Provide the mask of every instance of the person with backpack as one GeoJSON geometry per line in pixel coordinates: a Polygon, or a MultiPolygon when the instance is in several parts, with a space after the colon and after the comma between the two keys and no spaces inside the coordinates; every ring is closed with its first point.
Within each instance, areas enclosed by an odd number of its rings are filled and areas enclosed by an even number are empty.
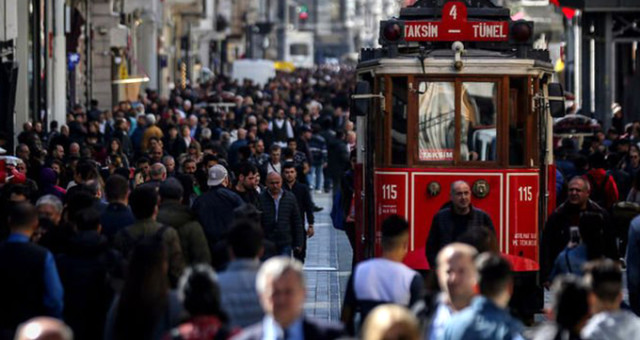
{"type": "Polygon", "coordinates": [[[129,200],[133,214],[136,219],[135,223],[119,231],[114,238],[114,245],[126,259],[138,243],[148,238],[158,238],[162,239],[167,251],[168,265],[168,276],[171,287],[176,287],[179,279],[185,266],[183,255],[178,234],[172,227],[160,224],[156,220],[157,215],[159,210],[158,205],[158,194],[155,188],[146,186],[142,186],[135,189],[132,193],[129,200]]]}
{"type": "Polygon", "coordinates": [[[590,168],[583,177],[588,180],[591,187],[590,200],[594,202],[609,212],[611,208],[617,201],[619,196],[617,186],[613,177],[605,171],[606,163],[604,154],[600,152],[593,152],[588,158],[589,166],[590,168]]]}

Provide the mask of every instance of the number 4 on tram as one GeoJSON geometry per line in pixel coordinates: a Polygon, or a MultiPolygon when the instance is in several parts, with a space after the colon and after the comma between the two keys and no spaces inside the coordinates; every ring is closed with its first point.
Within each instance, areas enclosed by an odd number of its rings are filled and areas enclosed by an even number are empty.
{"type": "Polygon", "coordinates": [[[351,112],[357,128],[356,198],[356,259],[360,260],[381,254],[380,224],[388,215],[397,214],[406,218],[410,225],[409,252],[404,263],[418,270],[430,270],[425,254],[425,245],[433,216],[450,201],[450,186],[454,181],[465,180],[472,189],[472,205],[489,213],[494,225],[499,249],[511,262],[516,275],[517,292],[513,299],[523,314],[533,315],[542,305],[542,291],[537,284],[539,269],[539,235],[545,219],[555,205],[555,169],[552,156],[552,117],[564,115],[564,101],[561,86],[551,83],[553,70],[548,51],[533,49],[533,22],[512,21],[508,9],[491,6],[470,6],[460,1],[447,1],[443,7],[430,6],[434,1],[422,0],[411,7],[403,8],[398,19],[382,21],[380,27],[380,48],[362,50],[357,68],[358,82],[352,100],[351,112]]]}

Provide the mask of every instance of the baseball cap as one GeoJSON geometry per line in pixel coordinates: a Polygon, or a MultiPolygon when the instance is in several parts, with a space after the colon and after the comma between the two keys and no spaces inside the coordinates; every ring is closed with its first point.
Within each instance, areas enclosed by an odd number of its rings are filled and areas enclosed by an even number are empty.
{"type": "Polygon", "coordinates": [[[620,104],[618,103],[613,103],[611,107],[612,111],[613,114],[617,113],[617,112],[622,110],[622,108],[620,104]]]}
{"type": "Polygon", "coordinates": [[[221,165],[218,164],[210,168],[208,172],[208,179],[207,184],[210,186],[217,186],[221,184],[226,177],[227,177],[228,173],[225,167],[221,165]]]}

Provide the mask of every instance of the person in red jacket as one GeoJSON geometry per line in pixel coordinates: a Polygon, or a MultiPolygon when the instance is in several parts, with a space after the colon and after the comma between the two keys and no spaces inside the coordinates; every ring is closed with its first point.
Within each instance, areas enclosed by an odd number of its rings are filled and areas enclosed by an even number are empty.
{"type": "Polygon", "coordinates": [[[610,210],[613,205],[618,201],[619,195],[617,186],[613,177],[606,173],[605,169],[605,155],[599,152],[595,152],[589,156],[588,160],[590,169],[583,177],[588,180],[591,188],[590,199],[606,210],[610,210]]]}

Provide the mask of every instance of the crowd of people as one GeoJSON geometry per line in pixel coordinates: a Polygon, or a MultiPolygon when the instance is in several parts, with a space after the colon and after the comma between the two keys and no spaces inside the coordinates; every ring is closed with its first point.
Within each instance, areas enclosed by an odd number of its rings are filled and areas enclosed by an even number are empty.
{"type": "MultiPolygon", "coordinates": [[[[355,144],[354,125],[348,114],[348,96],[354,84],[353,70],[347,67],[321,68],[282,73],[259,87],[248,80],[239,82],[220,75],[196,87],[178,88],[166,99],[149,89],[135,102],[123,101],[109,110],[99,110],[95,100],[88,109],[75,105],[63,126],[54,121],[46,133],[41,122],[25,123],[13,155],[3,155],[0,200],[0,338],[12,339],[15,332],[37,326],[19,325],[33,317],[48,317],[64,320],[67,326],[60,334],[73,332],[76,339],[221,339],[237,336],[255,338],[252,324],[265,325],[273,338],[284,332],[320,339],[334,338],[343,333],[341,325],[327,324],[301,317],[306,287],[301,269],[306,257],[306,239],[314,235],[314,214],[322,209],[314,204],[312,192],[326,193],[338,190],[355,144]]],[[[61,325],[43,318],[31,321],[43,329],[61,325]]],[[[5,147],[9,136],[0,136],[0,148],[5,147]]]]}
{"type": "MultiPolygon", "coordinates": [[[[135,102],[122,102],[107,111],[76,106],[62,126],[52,121],[46,134],[41,122],[25,123],[13,155],[4,156],[0,194],[0,339],[43,339],[48,336],[61,339],[323,339],[358,337],[366,339],[628,339],[640,330],[640,321],[633,313],[622,309],[622,266],[626,265],[630,308],[640,313],[640,217],[634,218],[640,211],[640,122],[630,124],[622,135],[616,128],[596,133],[578,148],[574,139],[562,140],[556,151],[558,207],[548,219],[541,237],[541,284],[555,292],[549,321],[529,330],[509,314],[508,307],[513,294],[514,278],[508,259],[498,253],[494,226],[489,215],[471,205],[471,187],[464,181],[455,181],[450,188],[451,201],[433,217],[425,255],[437,278],[435,290],[428,286],[421,275],[402,263],[408,251],[409,230],[406,219],[391,215],[381,226],[382,256],[354,265],[342,307],[341,323],[320,321],[304,315],[306,287],[302,266],[306,258],[306,240],[314,235],[314,214],[323,208],[315,206],[312,193],[333,193],[339,212],[331,218],[343,228],[354,246],[353,160],[356,137],[347,102],[355,81],[350,68],[319,68],[279,74],[263,86],[217,77],[198,87],[175,89],[167,99],[150,89],[135,102]]],[[[0,136],[0,149],[6,144],[8,136],[0,136]]]]}

